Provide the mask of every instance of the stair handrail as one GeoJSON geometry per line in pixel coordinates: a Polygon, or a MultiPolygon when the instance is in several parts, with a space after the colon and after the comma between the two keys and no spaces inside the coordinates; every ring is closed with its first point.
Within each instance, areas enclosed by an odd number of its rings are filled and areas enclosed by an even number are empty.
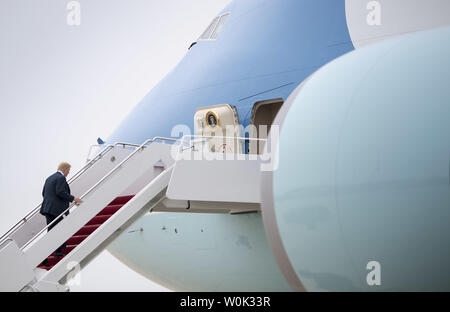
{"type": "MultiPolygon", "coordinates": [[[[107,146],[88,162],[68,180],[68,184],[71,184],[73,182],[86,172],[88,168],[90,168],[93,164],[99,160],[115,147],[122,145],[125,149],[125,146],[138,147],[140,146],[132,143],[120,142],[115,142],[117,143],[107,145],[107,146]]],[[[5,234],[0,237],[0,244],[1,246],[11,233],[12,233],[29,219],[36,215],[40,209],[42,202],[37,206],[17,223],[8,230],[5,234]]]]}
{"type": "MultiPolygon", "coordinates": [[[[94,158],[90,159],[89,157],[93,148],[96,147],[102,147],[106,145],[104,144],[93,144],[95,145],[91,145],[88,152],[88,156],[86,160],[86,164],[87,163],[94,158]]],[[[117,142],[113,145],[123,145],[124,149],[126,145],[127,146],[134,147],[138,147],[141,145],[132,143],[118,142],[117,142]]]]}
{"type": "Polygon", "coordinates": [[[117,146],[123,146],[124,148],[127,146],[134,147],[136,148],[140,146],[137,144],[122,142],[116,142],[116,143],[108,145],[94,157],[89,161],[73,176],[68,180],[68,184],[72,183],[74,181],[79,178],[82,174],[96,162],[102,158],[110,151],[117,146]]]}
{"type": "MultiPolygon", "coordinates": [[[[137,148],[102,178],[98,182],[82,195],[80,197],[81,201],[84,198],[94,190],[121,167],[138,152],[144,149],[147,144],[152,143],[159,140],[163,141],[176,142],[180,142],[180,140],[171,138],[159,137],[155,137],[152,139],[148,139],[137,148]]],[[[23,250],[50,227],[61,218],[65,218],[67,213],[69,212],[71,208],[77,204],[73,203],[63,212],[44,228],[27,242],[19,249],[23,250]]]]}
{"type": "MultiPolygon", "coordinates": [[[[186,150],[195,148],[195,144],[203,142],[207,142],[208,140],[213,138],[216,139],[236,140],[243,141],[262,141],[267,142],[267,139],[259,138],[242,137],[234,136],[214,136],[208,135],[210,136],[200,135],[185,135],[181,138],[181,142],[180,146],[178,150],[178,154],[186,150]],[[189,144],[188,145],[187,149],[183,149],[183,144],[185,143],[189,144]],[[192,138],[189,141],[188,138],[192,138]],[[195,138],[199,138],[196,141],[195,138]]],[[[242,154],[246,154],[245,151],[244,153],[240,153],[242,154]]],[[[178,160],[178,156],[177,154],[177,158],[178,160]]]]}

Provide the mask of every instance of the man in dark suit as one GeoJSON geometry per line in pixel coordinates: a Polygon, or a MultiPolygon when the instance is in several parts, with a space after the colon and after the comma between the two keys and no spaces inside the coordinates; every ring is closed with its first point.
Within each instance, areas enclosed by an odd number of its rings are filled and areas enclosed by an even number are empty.
{"type": "MultiPolygon", "coordinates": [[[[46,179],[42,193],[44,199],[40,211],[40,213],[46,217],[47,225],[48,225],[52,222],[69,207],[69,204],[74,201],[78,204],[82,202],[80,199],[70,194],[70,188],[66,180],[66,178],[70,171],[71,165],[63,161],[58,167],[58,171],[46,179]]],[[[63,243],[55,252],[55,257],[62,257],[66,255],[61,251],[66,247],[66,243],[63,243]]],[[[64,219],[61,215],[53,224],[48,227],[48,232],[61,221],[64,219]]],[[[43,265],[48,265],[47,259],[45,260],[43,265]]],[[[66,216],[70,213],[67,211],[66,216]]]]}

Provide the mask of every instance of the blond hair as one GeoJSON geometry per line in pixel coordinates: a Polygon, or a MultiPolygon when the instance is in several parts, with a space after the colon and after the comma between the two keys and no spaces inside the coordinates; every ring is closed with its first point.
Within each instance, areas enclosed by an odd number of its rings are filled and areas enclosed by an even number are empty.
{"type": "Polygon", "coordinates": [[[67,169],[71,167],[72,166],[68,163],[66,162],[62,162],[58,165],[58,169],[56,169],[62,171],[67,169]]]}

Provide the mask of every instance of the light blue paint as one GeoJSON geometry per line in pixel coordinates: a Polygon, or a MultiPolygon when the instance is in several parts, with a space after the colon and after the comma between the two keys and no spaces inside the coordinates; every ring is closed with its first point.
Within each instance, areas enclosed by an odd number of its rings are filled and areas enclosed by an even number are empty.
{"type": "Polygon", "coordinates": [[[320,69],[305,85],[293,103],[283,125],[280,141],[280,165],[274,176],[274,197],[278,227],[289,259],[303,284],[307,290],[354,291],[390,290],[423,291],[450,290],[450,167],[450,27],[407,35],[352,52],[320,69]],[[369,270],[365,269],[369,261],[378,261],[381,265],[381,286],[368,286],[366,280],[369,270]]]}
{"type": "Polygon", "coordinates": [[[111,253],[128,266],[144,276],[170,289],[180,291],[290,291],[290,287],[281,273],[268,245],[261,222],[261,214],[231,215],[165,213],[143,216],[128,231],[143,228],[142,232],[123,233],[107,248],[111,253]]]}
{"type": "Polygon", "coordinates": [[[249,125],[252,106],[258,101],[275,98],[286,98],[300,82],[323,65],[337,57],[353,49],[346,23],[344,1],[329,0],[311,1],[288,0],[280,1],[254,0],[232,1],[222,12],[232,12],[216,41],[200,41],[190,49],[175,69],[152,90],[145,97],[118,127],[110,137],[107,142],[126,141],[138,143],[155,136],[170,136],[173,126],[186,123],[193,131],[193,118],[196,108],[226,103],[237,107],[241,123],[245,126],[249,125]],[[284,85],[288,86],[266,93],[262,93],[284,85]]]}

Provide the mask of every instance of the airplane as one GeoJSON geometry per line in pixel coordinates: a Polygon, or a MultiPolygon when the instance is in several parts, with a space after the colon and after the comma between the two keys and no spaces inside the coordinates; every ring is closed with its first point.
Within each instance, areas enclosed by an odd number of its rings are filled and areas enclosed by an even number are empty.
{"type": "Polygon", "coordinates": [[[447,264],[450,259],[450,237],[447,225],[450,219],[450,89],[445,85],[450,79],[450,3],[445,0],[366,0],[232,0],[212,21],[180,62],[133,110],[100,146],[100,151],[76,177],[78,184],[73,189],[86,196],[85,203],[99,208],[89,215],[73,212],[47,235],[41,225],[21,243],[18,234],[23,222],[0,242],[0,261],[18,258],[24,282],[17,282],[11,272],[1,272],[5,289],[15,283],[17,290],[68,290],[63,284],[69,271],[64,259],[49,270],[42,267],[27,269],[27,263],[39,264],[62,239],[83,237],[68,255],[83,266],[105,248],[125,265],[156,283],[175,291],[429,291],[450,290],[450,276],[447,264]],[[241,159],[229,161],[196,161],[172,157],[195,154],[197,145],[215,155],[244,155],[241,159]],[[105,169],[85,179],[103,160],[105,169]],[[92,224],[93,217],[105,223],[103,238],[100,224],[92,224]],[[132,160],[146,153],[151,161],[132,160]],[[121,205],[119,212],[104,212],[108,209],[121,205]]]}

